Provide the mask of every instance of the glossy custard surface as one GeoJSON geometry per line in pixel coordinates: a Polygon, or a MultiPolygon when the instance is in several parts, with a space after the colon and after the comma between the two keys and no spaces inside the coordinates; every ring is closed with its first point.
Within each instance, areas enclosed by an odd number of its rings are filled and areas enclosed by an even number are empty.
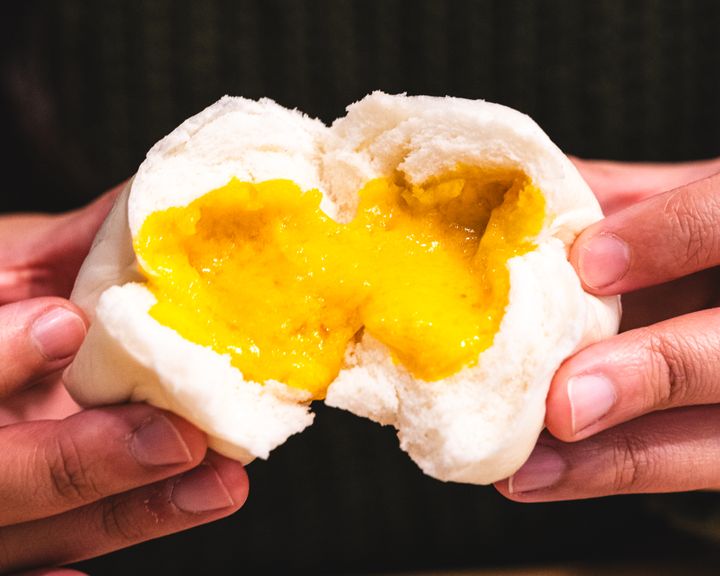
{"type": "Polygon", "coordinates": [[[228,355],[247,380],[262,382],[272,379],[309,391],[319,399],[341,368],[348,344],[364,330],[389,347],[395,359],[416,377],[430,381],[443,378],[477,362],[478,355],[492,344],[507,305],[509,288],[508,259],[534,249],[531,239],[540,232],[545,216],[545,202],[541,193],[523,173],[462,168],[418,186],[405,183],[400,177],[371,180],[360,192],[359,208],[351,223],[337,223],[319,209],[321,194],[318,190],[303,191],[290,180],[273,180],[253,184],[234,180],[185,206],[156,212],[147,217],[133,245],[157,302],[150,315],[191,341],[228,355]]]}

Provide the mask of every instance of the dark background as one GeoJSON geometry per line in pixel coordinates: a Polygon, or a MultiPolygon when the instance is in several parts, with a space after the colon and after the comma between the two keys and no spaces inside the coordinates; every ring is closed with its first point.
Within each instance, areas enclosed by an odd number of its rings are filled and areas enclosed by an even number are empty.
{"type": "MultiPolygon", "coordinates": [[[[564,151],[587,157],[667,161],[703,158],[720,154],[720,1],[457,1],[343,0],[311,1],[124,1],[4,2],[0,27],[0,131],[3,143],[0,211],[27,210],[60,211],[81,205],[134,172],[149,147],[185,118],[227,93],[254,98],[266,96],[330,122],[345,106],[373,89],[416,94],[453,95],[497,101],[531,114],[564,151]]],[[[506,501],[489,488],[444,484],[423,476],[398,448],[393,432],[339,411],[319,407],[315,426],[275,451],[270,461],[250,465],[251,496],[245,508],[231,519],[85,563],[78,567],[96,574],[151,573],[334,573],[571,562],[608,562],[716,554],[715,545],[685,529],[712,520],[718,496],[696,495],[619,497],[574,503],[520,505],[506,501]]]]}

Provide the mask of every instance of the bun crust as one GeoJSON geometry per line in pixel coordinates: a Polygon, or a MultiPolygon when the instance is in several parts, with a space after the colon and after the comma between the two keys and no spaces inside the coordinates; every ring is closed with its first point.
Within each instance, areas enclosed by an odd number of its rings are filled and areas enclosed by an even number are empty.
{"type": "Polygon", "coordinates": [[[235,178],[252,182],[281,178],[293,180],[303,189],[317,188],[323,192],[322,210],[340,221],[351,220],[357,205],[357,193],[367,181],[400,172],[409,183],[418,184],[461,165],[523,171],[544,194],[547,216],[534,250],[507,262],[511,280],[508,306],[492,346],[481,354],[477,364],[440,381],[419,381],[392,360],[386,347],[366,333],[348,348],[344,367],[328,390],[325,403],[397,428],[401,446],[426,473],[442,480],[487,484],[510,475],[526,460],[542,428],[548,384],[562,361],[580,347],[616,333],[620,315],[619,298],[598,298],[585,293],[565,254],[580,230],[603,217],[599,205],[573,165],[528,116],[496,104],[452,98],[413,97],[375,93],[348,107],[348,114],[330,127],[268,100],[252,101],[227,96],[187,121],[153,147],[107,219],[79,275],[72,297],[92,319],[87,338],[65,378],[69,390],[79,402],[91,405],[127,401],[146,401],[179,414],[207,432],[211,448],[244,462],[267,457],[272,449],[313,422],[308,393],[271,381],[264,384],[246,381],[227,357],[185,340],[147,315],[156,298],[143,285],[131,243],[148,214],[174,206],[182,206],[235,178]]]}

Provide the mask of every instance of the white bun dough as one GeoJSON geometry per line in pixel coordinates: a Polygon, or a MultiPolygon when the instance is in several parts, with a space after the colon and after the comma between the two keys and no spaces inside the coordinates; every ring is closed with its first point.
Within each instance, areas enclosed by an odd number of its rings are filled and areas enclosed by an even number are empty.
{"type": "Polygon", "coordinates": [[[562,361],[580,347],[616,333],[620,314],[619,298],[597,298],[585,292],[565,255],[580,230],[603,217],[597,201],[572,164],[528,116],[496,104],[452,98],[416,97],[375,93],[348,107],[348,114],[330,127],[269,101],[226,97],[185,122],[154,146],[108,217],[78,277],[72,297],[88,314],[92,322],[86,339],[64,379],[75,400],[87,405],[143,400],[183,416],[206,432],[212,449],[247,463],[255,457],[266,458],[271,450],[313,422],[307,393],[276,382],[247,382],[227,357],[188,341],[148,315],[156,298],[143,286],[131,240],[151,212],[186,204],[235,178],[252,182],[281,178],[293,180],[303,189],[317,188],[323,192],[322,209],[340,221],[353,219],[358,192],[367,181],[400,171],[408,182],[418,184],[461,165],[523,171],[543,193],[546,203],[546,218],[535,250],[508,261],[511,285],[508,306],[492,346],[480,354],[477,364],[440,381],[421,382],[393,360],[385,346],[365,332],[360,342],[349,344],[343,368],[328,389],[326,403],[397,428],[401,446],[425,473],[442,480],[486,484],[510,476],[526,460],[543,426],[546,394],[552,377],[562,361]]]}

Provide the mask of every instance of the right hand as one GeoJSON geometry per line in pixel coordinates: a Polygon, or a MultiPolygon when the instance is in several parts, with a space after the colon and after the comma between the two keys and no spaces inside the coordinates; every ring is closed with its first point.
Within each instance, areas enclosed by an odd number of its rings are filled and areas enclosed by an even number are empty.
{"type": "Polygon", "coordinates": [[[207,451],[206,436],[182,418],[143,404],[106,407],[81,411],[70,399],[61,384],[59,372],[69,364],[86,333],[86,322],[81,311],[64,299],[93,236],[110,205],[108,198],[80,211],[62,216],[11,216],[0,218],[0,371],[0,574],[43,567],[42,575],[78,573],[51,567],[75,562],[218,519],[239,510],[247,498],[248,482],[243,465],[207,451]]]}
{"type": "Polygon", "coordinates": [[[511,479],[497,484],[500,492],[517,501],[530,502],[587,498],[616,494],[672,492],[720,488],[718,461],[720,438],[716,424],[720,410],[720,368],[718,319],[720,311],[720,245],[717,226],[720,221],[720,159],[675,165],[625,165],[606,162],[576,161],[606,210],[607,217],[584,230],[571,247],[570,259],[588,292],[601,296],[623,294],[623,333],[585,347],[565,361],[554,376],[547,399],[546,425],[550,434],[543,434],[530,458],[511,479]]]}

